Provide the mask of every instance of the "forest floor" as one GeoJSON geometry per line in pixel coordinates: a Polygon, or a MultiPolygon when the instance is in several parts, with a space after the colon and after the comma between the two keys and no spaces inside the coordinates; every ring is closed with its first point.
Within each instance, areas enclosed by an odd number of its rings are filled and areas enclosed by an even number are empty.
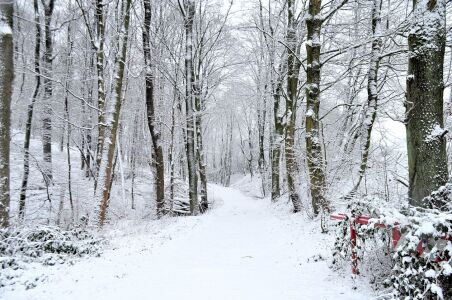
{"type": "Polygon", "coordinates": [[[330,269],[326,258],[331,257],[331,236],[319,233],[319,224],[300,215],[289,214],[287,210],[274,208],[264,200],[248,196],[237,189],[210,185],[210,195],[215,201],[212,209],[204,215],[196,217],[165,218],[158,221],[147,221],[147,225],[126,224],[107,231],[111,241],[101,256],[82,259],[73,265],[62,265],[31,270],[29,276],[34,276],[33,272],[42,272],[45,279],[35,288],[27,290],[21,288],[0,292],[0,298],[11,300],[20,299],[64,300],[69,299],[99,300],[132,299],[195,299],[199,300],[216,299],[279,299],[283,300],[322,299],[370,299],[373,293],[364,281],[351,280],[349,273],[341,274],[330,269]]]}

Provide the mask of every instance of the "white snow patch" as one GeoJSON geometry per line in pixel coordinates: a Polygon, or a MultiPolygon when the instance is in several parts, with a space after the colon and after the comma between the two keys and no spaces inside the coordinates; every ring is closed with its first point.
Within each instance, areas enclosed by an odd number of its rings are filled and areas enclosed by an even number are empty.
{"type": "Polygon", "coordinates": [[[430,288],[432,292],[433,293],[438,295],[439,299],[444,299],[443,297],[443,293],[441,287],[440,288],[437,284],[433,283],[432,284],[430,288]]]}
{"type": "Polygon", "coordinates": [[[0,21],[0,35],[12,35],[12,29],[5,21],[1,20],[0,21]]]}
{"type": "Polygon", "coordinates": [[[436,271],[432,269],[428,270],[425,273],[425,277],[430,278],[435,278],[436,276],[436,271]]]}
{"type": "Polygon", "coordinates": [[[437,123],[429,134],[425,139],[425,142],[431,142],[436,140],[445,134],[446,130],[439,125],[437,123]]]}
{"type": "Polygon", "coordinates": [[[309,260],[315,256],[328,257],[331,253],[332,242],[329,235],[320,234],[319,223],[307,219],[300,214],[292,214],[288,211],[275,210],[268,198],[260,199],[248,197],[235,189],[209,185],[210,198],[214,200],[213,209],[204,215],[195,217],[165,218],[161,220],[148,222],[145,227],[137,232],[137,223],[114,231],[109,230],[111,246],[101,257],[84,260],[72,266],[63,265],[56,268],[48,268],[47,281],[30,290],[20,289],[4,291],[4,299],[24,299],[44,300],[61,299],[108,300],[131,299],[177,299],[181,297],[188,300],[227,299],[291,300],[308,299],[370,299],[373,293],[364,285],[353,290],[355,284],[347,274],[343,278],[329,268],[325,260],[309,260]]]}

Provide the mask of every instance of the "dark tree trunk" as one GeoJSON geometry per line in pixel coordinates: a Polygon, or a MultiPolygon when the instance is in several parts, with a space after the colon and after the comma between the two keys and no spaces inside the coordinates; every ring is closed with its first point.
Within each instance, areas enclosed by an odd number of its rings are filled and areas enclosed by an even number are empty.
{"type": "Polygon", "coordinates": [[[443,68],[446,38],[446,0],[426,1],[413,0],[413,27],[408,38],[409,52],[407,84],[406,121],[409,176],[409,197],[411,205],[420,206],[426,206],[421,200],[447,182],[448,176],[445,133],[443,121],[443,68]]]}
{"type": "Polygon", "coordinates": [[[296,114],[298,90],[298,77],[301,64],[296,61],[297,46],[296,31],[297,24],[294,18],[294,0],[288,0],[288,23],[287,36],[286,36],[288,48],[287,65],[287,86],[286,109],[285,155],[286,159],[286,175],[288,187],[289,197],[293,204],[294,212],[299,212],[301,209],[301,201],[298,194],[295,180],[297,177],[298,168],[295,153],[295,136],[296,114]]]}
{"type": "Polygon", "coordinates": [[[12,86],[14,75],[14,59],[13,52],[14,50],[12,30],[13,26],[13,2],[0,2],[0,66],[2,66],[0,74],[0,163],[0,227],[9,227],[10,188],[10,126],[12,86]]]}
{"type": "Polygon", "coordinates": [[[306,88],[306,99],[307,103],[306,118],[306,139],[307,161],[309,171],[311,196],[313,211],[316,216],[322,210],[329,211],[329,205],[324,195],[326,186],[325,181],[324,159],[321,147],[320,138],[320,123],[319,119],[320,99],[321,65],[320,59],[321,41],[321,29],[323,20],[320,16],[321,12],[321,0],[310,0],[308,11],[309,16],[306,20],[307,30],[307,40],[306,44],[307,60],[307,66],[306,71],[307,75],[306,88]]]}
{"type": "Polygon", "coordinates": [[[152,59],[150,45],[151,5],[151,0],[144,0],[144,15],[143,40],[144,58],[146,69],[145,81],[146,91],[145,95],[146,99],[147,114],[147,118],[154,154],[154,162],[155,188],[157,208],[157,215],[159,216],[163,215],[164,211],[165,190],[164,171],[165,171],[164,162],[163,150],[160,139],[162,138],[156,122],[155,102],[154,91],[154,77],[152,65],[152,59]]]}
{"type": "Polygon", "coordinates": [[[34,105],[36,103],[40,89],[41,84],[40,63],[41,30],[41,26],[39,14],[39,7],[38,0],[34,0],[34,19],[36,32],[35,45],[34,68],[36,75],[36,85],[33,94],[31,102],[28,106],[27,112],[27,116],[25,132],[24,145],[24,157],[23,161],[24,165],[23,177],[21,185],[20,195],[19,202],[19,219],[23,220],[25,214],[26,198],[26,194],[30,169],[30,145],[32,122],[33,121],[34,105]]]}

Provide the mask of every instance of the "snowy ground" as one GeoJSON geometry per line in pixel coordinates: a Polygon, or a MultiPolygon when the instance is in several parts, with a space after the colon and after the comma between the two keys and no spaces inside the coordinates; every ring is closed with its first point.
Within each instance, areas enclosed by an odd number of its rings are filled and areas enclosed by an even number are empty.
{"type": "Polygon", "coordinates": [[[167,218],[157,221],[147,221],[146,225],[127,224],[108,233],[113,240],[101,257],[83,259],[72,266],[65,265],[41,268],[40,272],[46,272],[46,280],[33,289],[27,290],[21,287],[11,290],[0,291],[0,298],[9,300],[22,299],[62,300],[69,299],[99,300],[132,299],[206,299],[279,299],[283,300],[320,299],[370,299],[373,292],[364,284],[353,282],[346,273],[343,278],[328,268],[327,261],[323,260],[314,261],[313,257],[320,255],[328,258],[331,254],[331,242],[329,237],[319,233],[318,224],[283,210],[273,208],[266,200],[252,198],[233,188],[227,188],[211,185],[211,198],[215,199],[214,208],[203,216],[194,217],[167,218]],[[352,289],[358,283],[359,289],[352,289]]]}

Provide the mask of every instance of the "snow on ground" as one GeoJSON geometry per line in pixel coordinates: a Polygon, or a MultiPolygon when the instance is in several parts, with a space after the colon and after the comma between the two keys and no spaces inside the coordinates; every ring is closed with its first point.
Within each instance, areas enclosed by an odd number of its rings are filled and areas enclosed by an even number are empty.
{"type": "Polygon", "coordinates": [[[373,293],[363,282],[352,282],[347,273],[343,277],[331,270],[325,260],[311,259],[318,256],[329,257],[331,253],[331,236],[319,234],[318,223],[307,220],[300,214],[294,215],[285,210],[273,208],[266,199],[259,199],[246,196],[237,189],[210,185],[211,198],[215,199],[213,209],[203,216],[191,217],[167,218],[156,221],[146,221],[145,225],[128,223],[119,228],[106,230],[112,241],[102,256],[83,259],[71,266],[40,267],[46,274],[46,281],[29,290],[16,286],[14,290],[0,291],[0,298],[11,300],[51,300],[82,299],[86,300],[145,299],[206,299],[272,299],[293,300],[310,299],[369,299],[373,293]],[[360,288],[352,289],[357,283],[360,288]]]}
{"type": "MultiPolygon", "coordinates": [[[[45,184],[40,170],[42,162],[42,142],[38,139],[31,139],[30,150],[30,173],[28,186],[25,218],[26,224],[34,225],[41,224],[48,224],[53,225],[57,217],[60,201],[63,200],[61,225],[70,223],[70,209],[69,202],[67,156],[66,147],[63,152],[59,150],[59,145],[55,143],[52,146],[53,174],[53,184],[49,188],[49,195],[52,201],[48,201],[45,184]]],[[[153,217],[154,207],[152,189],[152,176],[148,165],[144,168],[137,166],[134,190],[135,209],[131,209],[131,179],[130,172],[126,172],[124,182],[124,199],[121,190],[121,173],[117,172],[116,181],[112,188],[112,197],[109,209],[109,218],[114,221],[126,219],[139,219],[153,217]]],[[[92,221],[96,218],[93,213],[97,204],[93,200],[93,180],[86,177],[85,172],[80,168],[81,162],[80,151],[75,147],[71,147],[71,157],[72,169],[71,178],[75,220],[77,221],[82,217],[87,217],[92,221]]],[[[11,223],[16,224],[18,215],[18,202],[23,173],[23,146],[24,134],[20,132],[13,132],[12,138],[11,165],[11,223]]]]}

